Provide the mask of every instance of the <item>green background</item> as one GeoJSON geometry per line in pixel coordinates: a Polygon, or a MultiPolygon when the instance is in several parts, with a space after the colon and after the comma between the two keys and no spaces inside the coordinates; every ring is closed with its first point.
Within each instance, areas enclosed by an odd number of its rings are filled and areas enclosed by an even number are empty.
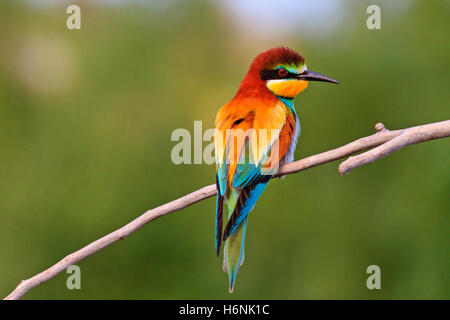
{"type": "MultiPolygon", "coordinates": [[[[212,127],[217,110],[233,96],[254,55],[279,44],[295,48],[307,58],[309,69],[337,78],[341,85],[314,83],[294,101],[302,124],[302,134],[294,157],[298,159],[336,147],[374,132],[374,124],[382,122],[391,130],[449,119],[450,71],[450,6],[448,1],[408,1],[407,8],[399,13],[379,1],[341,1],[340,6],[347,16],[333,32],[319,35],[294,25],[288,34],[260,34],[241,31],[229,12],[214,1],[181,1],[162,9],[135,3],[113,6],[73,1],[82,8],[82,30],[66,30],[66,5],[30,6],[28,2],[8,0],[0,2],[0,297],[6,296],[20,281],[46,269],[70,253],[120,227],[147,210],[214,182],[214,165],[176,165],[171,162],[171,132],[178,127],[193,131],[193,120],[202,120],[204,129],[212,127]],[[379,3],[382,11],[382,30],[366,29],[367,5],[379,3]]],[[[117,243],[78,263],[81,268],[81,290],[67,290],[65,272],[25,294],[26,299],[348,299],[369,299],[450,298],[450,173],[449,140],[442,139],[409,147],[342,177],[338,174],[336,161],[271,183],[248,220],[246,260],[239,273],[234,294],[227,294],[227,278],[214,251],[215,200],[211,198],[155,221],[117,243]],[[366,289],[366,268],[373,263],[381,267],[381,290],[366,289]]],[[[285,2],[272,14],[281,18],[289,7],[285,2]]]]}

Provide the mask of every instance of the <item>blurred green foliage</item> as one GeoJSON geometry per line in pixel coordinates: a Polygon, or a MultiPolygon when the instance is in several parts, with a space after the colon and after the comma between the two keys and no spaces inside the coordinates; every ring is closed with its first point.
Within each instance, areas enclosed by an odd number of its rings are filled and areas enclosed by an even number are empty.
{"type": "MultiPolygon", "coordinates": [[[[170,160],[172,130],[179,128],[193,129],[193,120],[203,120],[204,129],[212,126],[218,108],[232,98],[254,55],[276,45],[290,46],[306,56],[309,68],[340,80],[340,86],[314,83],[295,100],[302,123],[302,133],[296,153],[296,159],[333,148],[374,132],[374,123],[383,122],[387,128],[395,129],[449,119],[450,44],[450,10],[445,1],[415,1],[401,14],[382,13],[382,30],[372,31],[365,27],[367,1],[343,3],[351,20],[331,35],[310,39],[299,33],[286,37],[263,38],[257,41],[235,29],[223,8],[210,1],[183,1],[164,11],[136,6],[95,6],[82,1],[82,31],[67,31],[65,7],[28,7],[22,2],[8,0],[0,3],[0,296],[6,296],[20,280],[36,274],[72,252],[123,225],[147,210],[214,182],[214,165],[174,165],[170,160]]],[[[448,139],[414,145],[341,178],[335,162],[272,182],[251,215],[247,237],[246,261],[239,273],[234,295],[227,294],[227,278],[213,249],[215,200],[209,199],[158,220],[78,264],[82,271],[82,290],[67,290],[65,272],[28,292],[26,299],[111,299],[218,299],[229,298],[252,299],[359,299],[450,298],[450,218],[450,170],[448,139]],[[382,289],[371,291],[366,288],[366,267],[374,263],[382,267],[382,289]]]]}

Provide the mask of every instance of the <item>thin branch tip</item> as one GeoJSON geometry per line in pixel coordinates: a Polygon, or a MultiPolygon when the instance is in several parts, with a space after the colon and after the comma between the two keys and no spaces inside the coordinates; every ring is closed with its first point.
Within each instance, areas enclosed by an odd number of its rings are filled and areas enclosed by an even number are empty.
{"type": "Polygon", "coordinates": [[[385,130],[386,130],[384,124],[380,122],[381,123],[377,123],[375,126],[376,131],[379,132],[385,130]]]}

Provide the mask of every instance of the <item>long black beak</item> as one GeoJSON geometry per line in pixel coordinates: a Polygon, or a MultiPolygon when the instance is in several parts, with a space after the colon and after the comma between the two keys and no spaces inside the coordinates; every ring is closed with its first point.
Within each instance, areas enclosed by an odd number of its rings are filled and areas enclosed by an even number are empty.
{"type": "Polygon", "coordinates": [[[328,82],[337,84],[340,83],[336,80],[316,72],[308,71],[309,70],[305,71],[301,74],[296,77],[301,80],[312,81],[317,81],[328,82]]]}

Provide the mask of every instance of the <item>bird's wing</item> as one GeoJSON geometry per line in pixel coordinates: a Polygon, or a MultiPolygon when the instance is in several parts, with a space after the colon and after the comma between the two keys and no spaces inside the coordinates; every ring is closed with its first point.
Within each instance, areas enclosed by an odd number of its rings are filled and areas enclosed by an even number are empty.
{"type": "Polygon", "coordinates": [[[256,176],[261,174],[266,175],[274,174],[277,168],[276,166],[289,147],[292,138],[295,122],[288,109],[282,102],[268,104],[254,99],[247,99],[238,103],[230,103],[221,108],[216,118],[215,145],[218,187],[220,194],[224,195],[230,186],[234,188],[245,187],[256,176]],[[276,147],[278,152],[269,152],[276,147]],[[284,125],[290,124],[286,131],[284,125]]]}
{"type": "MultiPolygon", "coordinates": [[[[226,105],[220,110],[216,119],[216,152],[218,196],[218,205],[221,198],[231,191],[239,191],[232,208],[223,236],[224,240],[234,231],[247,216],[263,191],[267,183],[278,168],[279,162],[288,149],[290,144],[289,136],[290,126],[290,116],[289,109],[281,102],[266,104],[260,101],[250,99],[237,105],[233,104],[226,105]],[[241,133],[235,132],[240,129],[248,134],[242,138],[241,133]],[[228,129],[233,129],[234,135],[227,134],[228,129]]],[[[222,212],[216,212],[216,249],[218,249],[222,230],[222,212]]],[[[227,208],[230,210],[230,203],[227,208]]]]}
{"type": "Polygon", "coordinates": [[[230,141],[227,140],[230,134],[230,130],[239,129],[244,132],[252,127],[254,119],[254,115],[249,108],[239,108],[236,103],[231,102],[220,109],[216,117],[215,144],[216,170],[216,182],[218,193],[217,192],[215,238],[217,255],[219,255],[222,241],[223,211],[225,206],[229,211],[230,204],[234,208],[239,192],[230,189],[229,177],[233,178],[233,175],[230,176],[230,169],[235,171],[238,154],[237,150],[241,150],[244,146],[244,142],[237,139],[231,139],[235,140],[234,147],[230,148],[230,141]],[[231,149],[235,151],[230,152],[231,149]]]}

